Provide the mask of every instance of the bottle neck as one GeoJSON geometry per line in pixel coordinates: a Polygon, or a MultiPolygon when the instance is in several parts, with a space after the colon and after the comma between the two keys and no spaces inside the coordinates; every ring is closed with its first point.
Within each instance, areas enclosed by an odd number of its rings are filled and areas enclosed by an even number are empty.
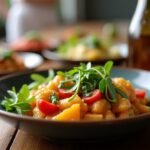
{"type": "Polygon", "coordinates": [[[150,0],[138,0],[137,8],[138,7],[145,6],[144,10],[145,8],[145,10],[150,9],[150,0]]]}
{"type": "Polygon", "coordinates": [[[145,10],[149,10],[150,8],[150,0],[138,0],[138,5],[144,5],[145,6],[145,10]]]}
{"type": "Polygon", "coordinates": [[[150,0],[145,0],[145,4],[146,4],[145,8],[146,10],[150,10],[150,0]]]}

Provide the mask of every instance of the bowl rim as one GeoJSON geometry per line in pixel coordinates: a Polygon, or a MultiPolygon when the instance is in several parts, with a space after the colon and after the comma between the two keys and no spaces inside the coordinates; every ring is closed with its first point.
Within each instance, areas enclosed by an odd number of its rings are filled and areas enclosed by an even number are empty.
{"type": "MultiPolygon", "coordinates": [[[[33,118],[32,116],[22,115],[17,114],[3,110],[0,109],[0,115],[2,116],[11,118],[17,120],[22,121],[26,121],[38,123],[49,124],[61,124],[78,125],[95,124],[105,125],[114,124],[119,124],[125,122],[129,122],[137,120],[144,120],[150,118],[150,112],[141,114],[134,116],[132,116],[128,118],[120,118],[107,120],[97,121],[86,121],[81,120],[77,121],[60,121],[44,119],[33,118]]],[[[20,73],[8,75],[0,78],[0,82],[7,79],[20,76],[22,75],[26,75],[30,74],[34,72],[35,73],[43,73],[49,70],[43,70],[41,71],[31,71],[24,73],[20,73]]],[[[150,75],[150,71],[138,69],[129,68],[125,67],[113,67],[113,69],[130,70],[128,71],[140,72],[149,73],[150,75]]],[[[56,71],[59,69],[53,69],[56,71]]]]}

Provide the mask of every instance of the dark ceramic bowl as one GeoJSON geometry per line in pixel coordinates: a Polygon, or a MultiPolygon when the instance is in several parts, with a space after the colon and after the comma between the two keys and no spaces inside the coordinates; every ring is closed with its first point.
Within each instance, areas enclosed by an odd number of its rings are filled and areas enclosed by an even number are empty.
{"type": "MultiPolygon", "coordinates": [[[[45,120],[39,119],[35,119],[31,117],[26,116],[22,116],[15,114],[6,112],[1,106],[0,111],[0,117],[2,118],[10,124],[14,126],[31,133],[39,135],[48,139],[58,141],[56,142],[63,141],[72,141],[76,142],[78,141],[83,142],[99,140],[102,141],[109,141],[107,140],[123,137],[127,134],[131,134],[139,131],[149,126],[150,118],[150,113],[140,115],[126,119],[119,119],[106,121],[84,122],[80,121],[74,122],[62,122],[45,120]]],[[[135,70],[115,68],[114,70],[113,68],[112,73],[111,72],[112,77],[119,77],[121,76],[132,81],[135,87],[147,89],[148,95],[150,98],[150,72],[143,71],[139,70],[135,70]]],[[[30,73],[26,73],[28,74],[23,74],[19,75],[6,77],[1,79],[0,82],[0,99],[2,100],[5,95],[6,97],[6,91],[12,87],[12,86],[16,86],[17,89],[19,89],[23,83],[30,83],[30,73]]],[[[40,72],[40,73],[45,75],[48,73],[46,72],[40,72]]]]}

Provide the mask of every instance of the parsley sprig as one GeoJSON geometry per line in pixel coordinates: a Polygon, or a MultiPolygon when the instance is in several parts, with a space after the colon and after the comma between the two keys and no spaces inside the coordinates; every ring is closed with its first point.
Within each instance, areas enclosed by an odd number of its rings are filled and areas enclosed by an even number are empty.
{"type": "Polygon", "coordinates": [[[49,98],[53,104],[57,104],[59,100],[59,98],[55,93],[53,90],[52,93],[49,98]]]}
{"type": "Polygon", "coordinates": [[[29,84],[29,88],[32,89],[37,89],[39,85],[48,83],[50,81],[54,78],[55,74],[53,70],[49,70],[48,73],[48,77],[45,77],[39,74],[33,73],[35,74],[31,74],[31,78],[33,81],[33,82],[29,84]]]}
{"type": "Polygon", "coordinates": [[[29,111],[32,110],[31,104],[29,103],[33,103],[31,102],[35,101],[35,97],[30,97],[30,91],[27,85],[25,83],[21,88],[19,92],[16,92],[16,90],[13,86],[12,90],[9,90],[7,91],[9,96],[4,98],[4,99],[1,104],[6,110],[6,111],[13,112],[20,114],[24,114],[29,111]]]}

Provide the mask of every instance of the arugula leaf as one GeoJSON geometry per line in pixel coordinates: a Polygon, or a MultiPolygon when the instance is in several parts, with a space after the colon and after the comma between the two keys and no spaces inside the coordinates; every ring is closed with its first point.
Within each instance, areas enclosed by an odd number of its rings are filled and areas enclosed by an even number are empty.
{"type": "Polygon", "coordinates": [[[46,82],[45,81],[45,77],[41,76],[43,75],[36,74],[32,74],[31,77],[32,80],[37,81],[40,83],[46,82]]]}
{"type": "Polygon", "coordinates": [[[76,90],[74,94],[69,98],[68,97],[68,102],[72,100],[76,97],[78,93],[80,88],[81,76],[81,72],[79,70],[78,77],[78,82],[76,84],[76,90]]]}
{"type": "Polygon", "coordinates": [[[118,94],[119,94],[124,98],[128,99],[128,96],[118,88],[116,87],[115,89],[118,94]]]}
{"type": "Polygon", "coordinates": [[[92,92],[95,88],[95,84],[91,84],[90,82],[85,81],[82,83],[81,90],[79,90],[83,92],[79,92],[83,95],[81,96],[86,96],[86,97],[91,95],[92,94],[91,90],[92,92]]]}
{"type": "Polygon", "coordinates": [[[99,83],[99,90],[103,93],[104,93],[106,84],[106,79],[102,79],[99,83]]]}
{"type": "Polygon", "coordinates": [[[117,97],[116,93],[115,88],[112,83],[112,81],[110,77],[108,77],[106,81],[107,82],[108,90],[111,96],[112,100],[112,102],[116,102],[117,101],[117,97]]]}
{"type": "Polygon", "coordinates": [[[106,74],[109,75],[110,75],[110,71],[113,66],[113,62],[112,61],[108,61],[104,66],[105,70],[106,70],[106,74]]]}
{"type": "Polygon", "coordinates": [[[92,65],[91,62],[88,62],[86,66],[87,71],[88,70],[91,69],[92,65]]]}

